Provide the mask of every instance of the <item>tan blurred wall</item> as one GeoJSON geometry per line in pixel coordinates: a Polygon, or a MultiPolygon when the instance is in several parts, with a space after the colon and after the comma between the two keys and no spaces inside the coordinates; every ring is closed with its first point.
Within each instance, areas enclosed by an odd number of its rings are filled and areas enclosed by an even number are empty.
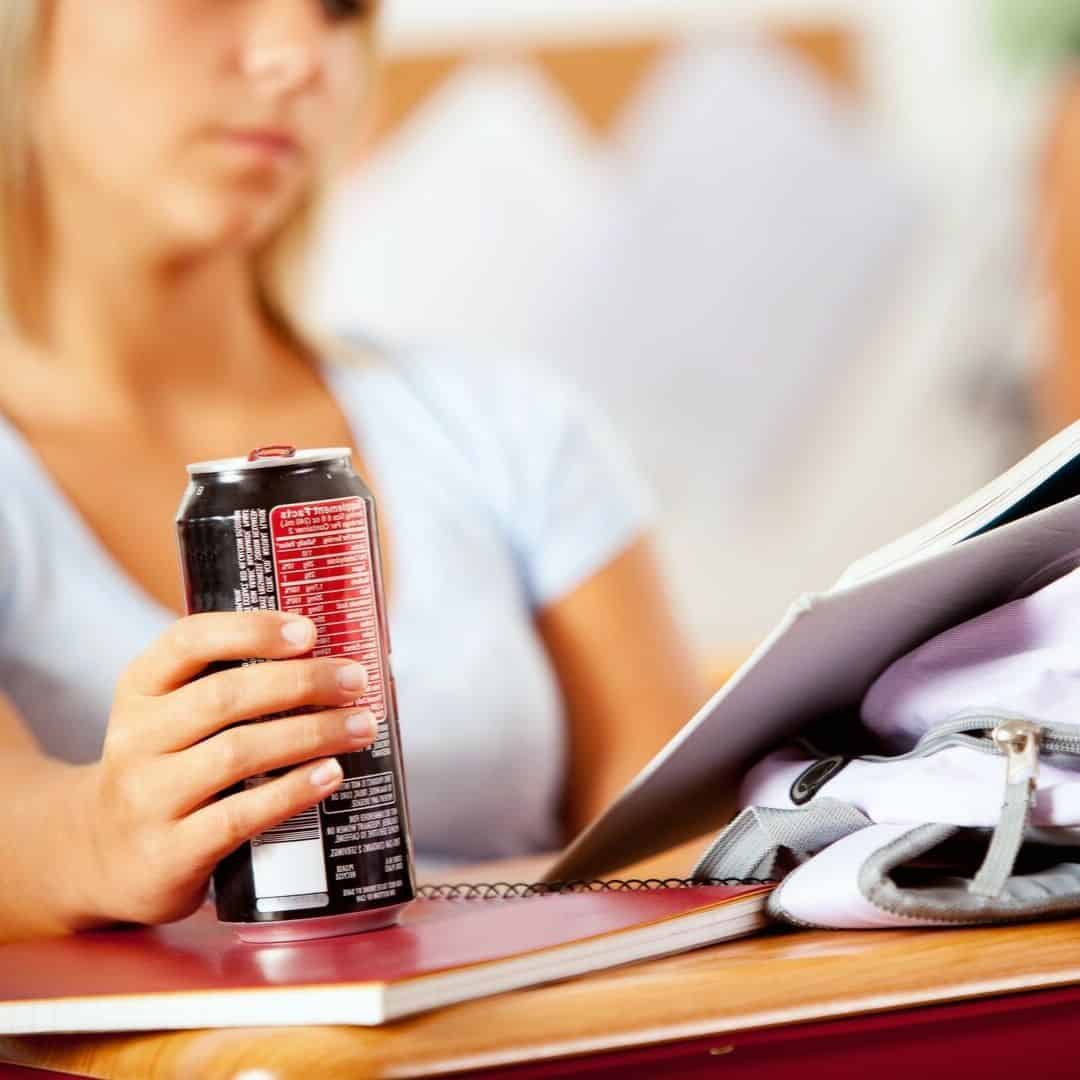
{"type": "MultiPolygon", "coordinates": [[[[369,130],[364,133],[363,146],[368,146],[394,132],[460,68],[474,63],[511,58],[529,60],[551,80],[596,134],[606,134],[640,84],[667,51],[686,39],[667,35],[644,35],[570,44],[543,44],[531,45],[479,43],[475,46],[437,50],[393,51],[383,62],[377,106],[369,130]]],[[[801,59],[841,94],[857,98],[862,86],[858,34],[850,27],[835,23],[811,21],[768,25],[760,32],[801,59]]]]}

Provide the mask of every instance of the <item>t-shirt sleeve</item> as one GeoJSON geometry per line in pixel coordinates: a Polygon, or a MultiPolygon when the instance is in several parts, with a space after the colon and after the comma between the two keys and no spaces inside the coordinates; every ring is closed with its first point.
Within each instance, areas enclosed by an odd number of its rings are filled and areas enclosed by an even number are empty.
{"type": "Polygon", "coordinates": [[[0,506],[0,634],[11,621],[14,604],[15,569],[15,555],[11,521],[0,506]]]}
{"type": "Polygon", "coordinates": [[[540,611],[574,590],[626,549],[652,525],[655,502],[611,424],[599,407],[570,383],[534,365],[501,357],[462,365],[443,358],[443,369],[434,375],[441,405],[449,411],[459,435],[468,445],[473,464],[513,548],[532,608],[540,611]]]}

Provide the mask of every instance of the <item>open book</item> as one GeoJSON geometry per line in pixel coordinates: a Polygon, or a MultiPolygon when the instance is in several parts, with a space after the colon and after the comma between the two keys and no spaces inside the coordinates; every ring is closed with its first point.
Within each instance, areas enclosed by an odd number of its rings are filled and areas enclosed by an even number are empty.
{"type": "Polygon", "coordinates": [[[110,930],[57,939],[0,946],[0,1034],[200,1028],[205,1027],[321,1024],[374,1025],[438,1006],[686,950],[755,932],[765,924],[766,885],[624,889],[560,893],[501,900],[419,900],[405,911],[401,926],[373,932],[288,944],[257,945],[240,942],[206,907],[182,922],[156,929],[110,930]]]}
{"type": "Polygon", "coordinates": [[[751,657],[638,776],[604,814],[580,835],[548,872],[550,881],[607,874],[724,825],[731,794],[749,764],[814,718],[857,706],[873,681],[892,661],[949,626],[1032,591],[1080,564],[1080,422],[1055,436],[1011,469],[927,525],[854,563],[828,591],[801,596],[751,657]]]}

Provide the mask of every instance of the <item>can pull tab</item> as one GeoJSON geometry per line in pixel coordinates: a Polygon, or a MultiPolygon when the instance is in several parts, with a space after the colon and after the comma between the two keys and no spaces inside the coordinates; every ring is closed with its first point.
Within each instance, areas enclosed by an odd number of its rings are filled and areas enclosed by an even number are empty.
{"type": "Polygon", "coordinates": [[[293,458],[297,452],[295,447],[287,444],[273,444],[254,449],[249,454],[247,460],[250,462],[268,458],[293,458]]]}

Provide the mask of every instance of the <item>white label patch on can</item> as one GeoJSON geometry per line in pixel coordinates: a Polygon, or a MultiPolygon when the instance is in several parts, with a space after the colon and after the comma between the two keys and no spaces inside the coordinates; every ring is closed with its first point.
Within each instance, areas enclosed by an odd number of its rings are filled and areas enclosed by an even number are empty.
{"type": "MultiPolygon", "coordinates": [[[[253,880],[257,911],[274,912],[328,906],[329,899],[320,816],[316,806],[257,836],[251,842],[253,880]]],[[[245,781],[248,789],[268,781],[262,777],[245,781]]]]}

